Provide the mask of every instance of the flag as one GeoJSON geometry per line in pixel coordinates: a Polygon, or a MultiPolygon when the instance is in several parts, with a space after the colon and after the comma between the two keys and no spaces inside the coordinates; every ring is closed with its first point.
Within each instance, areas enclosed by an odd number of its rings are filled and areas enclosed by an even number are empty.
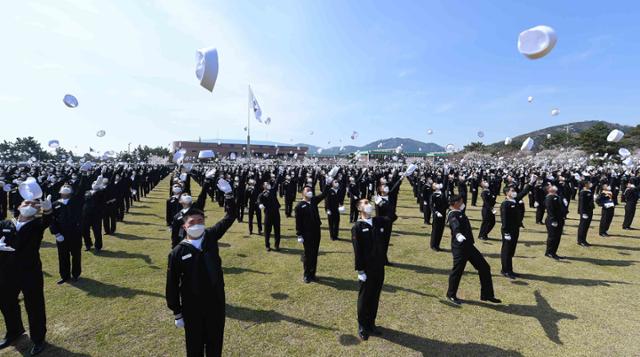
{"type": "Polygon", "coordinates": [[[250,87],[249,89],[250,95],[250,99],[251,103],[250,104],[255,116],[256,120],[261,123],[262,123],[262,119],[261,118],[262,112],[260,107],[250,87]]]}

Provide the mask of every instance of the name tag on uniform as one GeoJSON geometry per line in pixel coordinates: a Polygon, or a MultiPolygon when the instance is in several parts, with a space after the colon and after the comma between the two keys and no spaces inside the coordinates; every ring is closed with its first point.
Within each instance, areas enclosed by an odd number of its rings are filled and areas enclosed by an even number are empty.
{"type": "Polygon", "coordinates": [[[366,228],[362,229],[362,232],[368,232],[369,230],[369,228],[366,228]]]}
{"type": "Polygon", "coordinates": [[[12,231],[9,229],[3,229],[4,234],[5,233],[8,233],[12,231]]]}
{"type": "Polygon", "coordinates": [[[302,205],[301,208],[304,208],[308,205],[304,204],[306,205],[302,205]]]}
{"type": "Polygon", "coordinates": [[[189,254],[182,256],[182,260],[184,260],[188,259],[192,257],[192,255],[190,252],[189,254]]]}

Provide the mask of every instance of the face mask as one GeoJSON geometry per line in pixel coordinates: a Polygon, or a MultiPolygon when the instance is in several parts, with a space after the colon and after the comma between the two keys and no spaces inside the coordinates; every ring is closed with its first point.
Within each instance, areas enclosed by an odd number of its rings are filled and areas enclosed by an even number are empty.
{"type": "Polygon", "coordinates": [[[437,184],[436,186],[438,190],[441,190],[443,187],[443,185],[441,184],[437,184]]]}
{"type": "Polygon", "coordinates": [[[373,208],[371,204],[366,204],[365,206],[364,204],[363,211],[367,214],[371,214],[373,209],[373,208]]]}
{"type": "Polygon", "coordinates": [[[463,202],[463,204],[461,204],[459,209],[462,211],[463,210],[467,207],[466,206],[463,202]]]}
{"type": "Polygon", "coordinates": [[[337,189],[339,186],[339,184],[338,183],[334,183],[333,186],[333,188],[337,189]]]}
{"type": "Polygon", "coordinates": [[[271,186],[270,185],[266,185],[265,188],[266,190],[270,190],[271,188],[271,186]]]}
{"type": "Polygon", "coordinates": [[[30,217],[34,216],[37,213],[38,209],[32,206],[25,206],[20,208],[19,209],[20,215],[22,215],[24,217],[30,217]]]}
{"type": "Polygon", "coordinates": [[[517,196],[517,192],[511,192],[510,194],[510,198],[515,199],[517,196]]]}
{"type": "Polygon", "coordinates": [[[306,197],[308,198],[312,198],[313,196],[313,192],[309,191],[308,190],[305,194],[306,197]]]}
{"type": "Polygon", "coordinates": [[[175,194],[178,194],[182,192],[182,189],[178,187],[174,188],[173,188],[172,192],[175,194]]]}
{"type": "Polygon", "coordinates": [[[205,226],[201,224],[196,224],[198,225],[193,225],[187,228],[187,232],[188,236],[194,238],[198,238],[202,236],[205,230],[205,226]]]}
{"type": "Polygon", "coordinates": [[[385,194],[389,192],[389,188],[386,186],[384,187],[383,188],[383,193],[385,193],[385,194]]]}
{"type": "Polygon", "coordinates": [[[192,197],[187,195],[180,197],[180,203],[191,204],[192,202],[192,197]]]}

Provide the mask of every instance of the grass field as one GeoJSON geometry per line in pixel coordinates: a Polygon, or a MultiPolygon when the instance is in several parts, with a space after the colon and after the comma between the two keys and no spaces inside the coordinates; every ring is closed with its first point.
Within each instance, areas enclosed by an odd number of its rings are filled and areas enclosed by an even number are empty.
{"type": "MultiPolygon", "coordinates": [[[[640,355],[640,285],[640,231],[621,231],[622,207],[617,207],[610,239],[597,238],[598,210],[588,240],[595,245],[589,249],[576,246],[577,218],[574,201],[559,251],[567,260],[556,262],[543,256],[546,236],[544,226],[535,225],[529,207],[513,267],[524,276],[513,282],[499,275],[499,224],[492,233],[493,240],[475,243],[491,264],[496,295],[503,300],[502,306],[479,302],[479,279],[469,264],[459,289],[459,296],[466,303],[455,308],[444,300],[452,258],[450,252],[435,253],[428,249],[429,226],[422,225],[421,215],[406,182],[402,188],[389,258],[398,265],[387,269],[378,318],[384,336],[361,342],[356,338],[357,277],[353,267],[353,254],[349,236],[348,216],[341,216],[341,242],[328,240],[326,217],[323,217],[323,236],[318,268],[319,284],[302,284],[301,244],[296,241],[293,219],[283,219],[282,252],[265,252],[262,236],[249,236],[246,223],[236,223],[220,242],[226,283],[227,315],[224,354],[234,356],[443,356],[461,355],[626,356],[640,355]]],[[[47,234],[41,251],[45,273],[49,349],[44,356],[179,356],[185,354],[183,331],[174,328],[172,313],[166,308],[164,296],[166,262],[170,241],[163,217],[168,185],[165,181],[131,210],[115,236],[105,236],[104,250],[100,255],[84,254],[82,279],[74,285],[57,286],[57,256],[53,237],[47,234]]],[[[209,226],[221,217],[223,210],[209,200],[206,209],[209,226]]],[[[25,339],[16,347],[0,352],[0,356],[11,356],[27,353],[30,343],[25,339]]],[[[468,207],[476,236],[480,223],[480,208],[468,207]]],[[[451,239],[446,228],[442,246],[448,249],[451,239]]],[[[640,218],[636,217],[635,226],[640,228],[640,218]]]]}

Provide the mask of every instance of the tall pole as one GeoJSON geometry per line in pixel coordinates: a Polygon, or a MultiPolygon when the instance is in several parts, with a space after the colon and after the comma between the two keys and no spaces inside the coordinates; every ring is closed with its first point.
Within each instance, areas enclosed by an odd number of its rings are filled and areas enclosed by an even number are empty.
{"type": "Polygon", "coordinates": [[[248,103],[247,130],[247,146],[246,151],[249,158],[249,164],[251,164],[252,152],[251,154],[250,143],[250,116],[251,106],[252,106],[250,85],[248,85],[248,103]]]}

